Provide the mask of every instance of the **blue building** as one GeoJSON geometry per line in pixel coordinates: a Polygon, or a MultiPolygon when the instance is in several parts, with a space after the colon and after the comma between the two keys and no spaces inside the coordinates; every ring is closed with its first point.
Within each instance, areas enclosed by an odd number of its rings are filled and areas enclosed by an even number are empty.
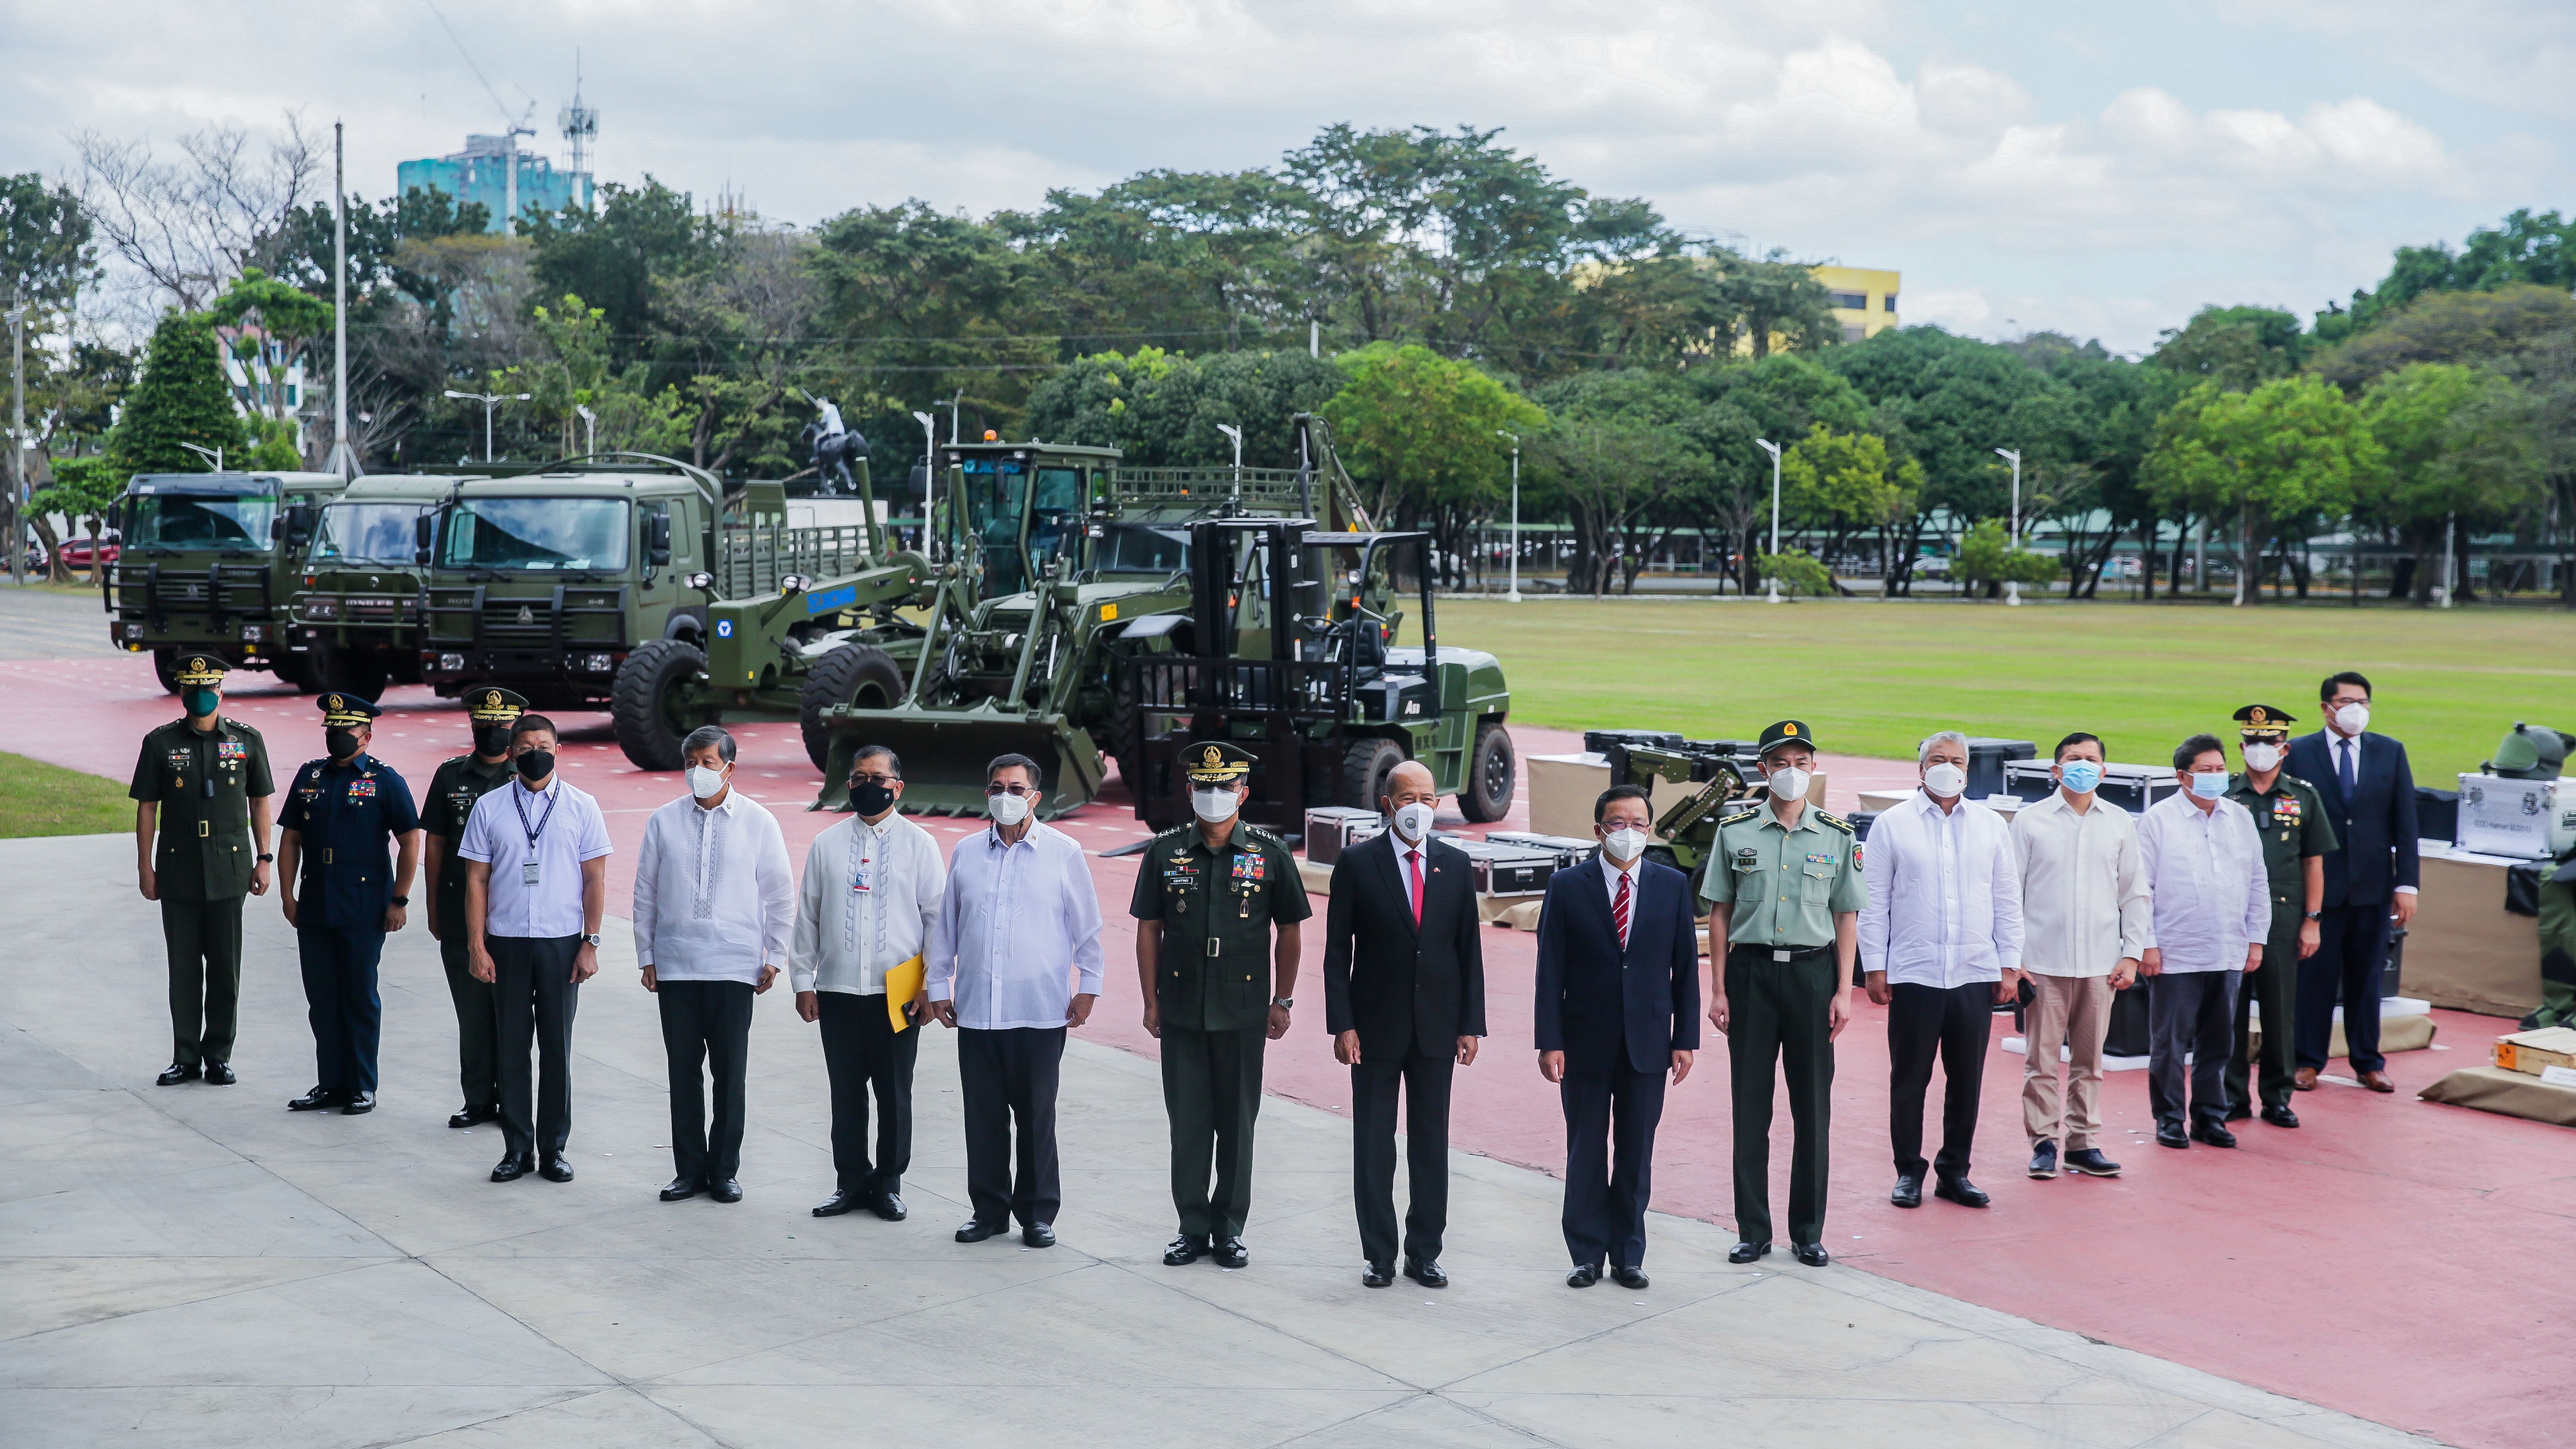
{"type": "Polygon", "coordinates": [[[443,157],[399,162],[397,194],[407,194],[413,189],[443,191],[459,204],[478,203],[488,208],[490,232],[503,233],[509,213],[508,194],[511,166],[515,160],[517,210],[522,219],[532,212],[551,215],[572,204],[587,210],[593,206],[593,180],[589,172],[557,170],[550,158],[514,149],[506,135],[469,135],[464,151],[443,157]]]}

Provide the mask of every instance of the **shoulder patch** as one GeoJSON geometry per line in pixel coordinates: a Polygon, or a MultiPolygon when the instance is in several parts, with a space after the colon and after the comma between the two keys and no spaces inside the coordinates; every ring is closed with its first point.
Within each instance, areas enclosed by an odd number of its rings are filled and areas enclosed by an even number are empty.
{"type": "Polygon", "coordinates": [[[1248,823],[1239,823],[1239,827],[1252,840],[1285,849],[1284,843],[1279,837],[1263,828],[1248,823]]]}
{"type": "Polygon", "coordinates": [[[1848,834],[1856,834],[1855,828],[1850,822],[1820,809],[1814,812],[1818,820],[1825,825],[1848,834]]]}

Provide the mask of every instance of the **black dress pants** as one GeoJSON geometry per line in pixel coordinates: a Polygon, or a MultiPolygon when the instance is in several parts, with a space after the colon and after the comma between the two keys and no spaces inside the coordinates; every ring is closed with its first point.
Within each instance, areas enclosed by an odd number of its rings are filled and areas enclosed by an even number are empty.
{"type": "Polygon", "coordinates": [[[756,997],[753,983],[736,980],[657,980],[656,996],[667,1057],[673,1152],[676,1178],[713,1185],[737,1177],[746,1118],[745,1087],[748,1036],[756,997]],[[700,1073],[703,1065],[714,1086],[712,1122],[700,1073]]]}
{"type": "Polygon", "coordinates": [[[865,995],[818,991],[819,1025],[829,1079],[832,1115],[831,1136],[837,1189],[870,1198],[899,1192],[903,1174],[908,1170],[912,1133],[912,1088],[921,1032],[919,1025],[897,1033],[892,1027],[886,994],[865,995]],[[872,1163],[869,1150],[871,1095],[876,1109],[875,1155],[872,1163]]]}
{"type": "Polygon", "coordinates": [[[571,973],[581,942],[578,934],[555,938],[486,937],[486,948],[494,963],[501,1093],[501,1122],[507,1151],[516,1155],[560,1155],[569,1137],[570,1109],[569,1044],[579,995],[571,973]],[[539,1058],[532,1092],[530,1050],[533,1043],[539,1058]]]}
{"type": "Polygon", "coordinates": [[[2168,972],[2153,978],[2149,996],[2150,1024],[2149,1092],[2151,1109],[2161,1126],[2221,1125],[2226,1115],[2224,1073],[2233,1053],[2233,1015],[2241,970],[2168,972]],[[2186,1052],[2191,1056],[2186,1093],[2186,1052]]]}
{"type": "Polygon", "coordinates": [[[2320,950],[2299,965],[2297,1065],[2322,1070],[2328,1060],[2336,1006],[2341,1005],[2349,1066],[2355,1074],[2384,1070],[2385,1060],[2379,1049],[2381,985],[2391,930],[2389,903],[2327,907],[2320,915],[2320,950]]]}
{"type": "Polygon", "coordinates": [[[1651,1191],[1651,1159],[1667,1085],[1665,1070],[1634,1070],[1624,1048],[1601,1057],[1568,1051],[1560,1093],[1568,1139],[1562,1230],[1574,1265],[1642,1267],[1645,1242],[1644,1220],[1651,1191]]]}
{"type": "Polygon", "coordinates": [[[1830,1092],[1836,1057],[1827,1019],[1840,972],[1832,953],[1794,962],[1776,962],[1767,949],[1730,950],[1724,972],[1732,1019],[1727,1037],[1732,1104],[1733,1186],[1739,1240],[1763,1245],[1773,1241],[1773,1221],[1768,1198],[1770,1142],[1776,1084],[1785,1079],[1794,1127],[1787,1220],[1793,1244],[1821,1242],[1829,1168],[1830,1092]]]}
{"type": "Polygon", "coordinates": [[[1053,1222],[1062,1202],[1055,1123],[1061,1061],[1068,1028],[958,1029],[960,1088],[968,1162],[968,1189],[975,1219],[998,1230],[1016,1216],[1022,1226],[1053,1222]]]}
{"type": "Polygon", "coordinates": [[[497,1011],[494,985],[472,976],[465,926],[460,912],[440,918],[440,949],[443,968],[458,1024],[459,1068],[463,1102],[467,1108],[497,1109],[500,1100],[497,1011]]]}
{"type": "Polygon", "coordinates": [[[235,1040],[240,989],[244,896],[234,896],[213,900],[160,900],[168,973],[168,998],[174,1030],[173,1063],[192,1066],[230,1061],[235,1040]]]}
{"type": "Polygon", "coordinates": [[[1891,1143],[1897,1173],[1920,1178],[1927,1168],[1922,1149],[1924,1108],[1937,1054],[1944,1078],[1942,1145],[1929,1166],[1945,1181],[1968,1176],[1995,998],[1994,982],[1972,982],[1948,989],[1913,983],[1893,984],[1888,1024],[1891,1083],[1891,1143]]]}
{"type": "Polygon", "coordinates": [[[1267,1036],[1264,1027],[1209,1032],[1166,1023],[1160,1027],[1160,1067],[1171,1137],[1171,1187],[1181,1236],[1219,1239],[1240,1236],[1247,1218],[1251,1192],[1254,1131],[1259,1105],[1267,1036]]]}
{"type": "Polygon", "coordinates": [[[2296,908],[2277,908],[2260,967],[2240,982],[2234,1012],[2234,1048],[2226,1068],[2224,1085],[2228,1114],[2253,1110],[2252,1090],[2259,1090],[2261,1105],[2287,1107],[2292,1097],[2298,1033],[2296,1017],[2301,965],[2298,953],[2298,932],[2304,917],[2296,908]],[[2251,1029],[2258,1005],[2262,1032],[2257,1065],[2251,1029]]]}
{"type": "MultiPolygon", "coordinates": [[[[315,1040],[318,1085],[341,1093],[376,1091],[381,1022],[378,969],[387,934],[382,929],[360,930],[301,925],[297,930],[299,964],[308,1006],[308,1021],[315,1040]]],[[[311,898],[317,908],[319,890],[311,898]]]]}
{"type": "Polygon", "coordinates": [[[1398,1245],[1397,1220],[1393,1205],[1396,1124],[1399,1088],[1403,1099],[1409,1191],[1402,1241],[1403,1256],[1417,1263],[1435,1262],[1441,1251],[1447,1216],[1449,1103],[1456,1058],[1452,1052],[1426,1052],[1409,1040],[1401,1052],[1364,1050],[1361,1062],[1351,1068],[1353,1085],[1355,1202],[1362,1247],[1369,1264],[1393,1263],[1398,1245]]]}

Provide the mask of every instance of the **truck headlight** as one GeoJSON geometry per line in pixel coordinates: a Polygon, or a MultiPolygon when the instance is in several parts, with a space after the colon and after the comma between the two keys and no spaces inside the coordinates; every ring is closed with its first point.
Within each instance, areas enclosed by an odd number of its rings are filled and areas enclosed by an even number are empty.
{"type": "Polygon", "coordinates": [[[335,596],[306,596],[300,605],[305,617],[317,620],[334,620],[340,617],[340,600],[335,596]]]}
{"type": "Polygon", "coordinates": [[[142,623],[130,622],[122,625],[122,636],[129,640],[139,640],[144,637],[145,627],[142,623]]]}
{"type": "Polygon", "coordinates": [[[245,643],[258,643],[264,641],[266,632],[263,625],[247,624],[241,627],[240,636],[245,643]]]}
{"type": "Polygon", "coordinates": [[[466,665],[465,655],[454,652],[442,652],[437,657],[437,668],[442,672],[454,673],[463,671],[466,665]]]}
{"type": "Polygon", "coordinates": [[[614,660],[610,654],[603,653],[587,654],[580,657],[580,667],[590,673],[603,674],[611,672],[614,660]]]}

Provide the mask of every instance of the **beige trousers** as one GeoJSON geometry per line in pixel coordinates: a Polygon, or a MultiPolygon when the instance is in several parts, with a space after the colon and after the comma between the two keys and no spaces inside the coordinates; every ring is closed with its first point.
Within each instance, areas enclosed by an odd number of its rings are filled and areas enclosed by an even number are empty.
{"type": "Polygon", "coordinates": [[[2069,977],[2030,973],[2035,998],[2027,1010],[2025,1077],[2022,1100],[2026,1133],[2034,1144],[2060,1136],[2059,1046],[2069,1048],[2063,1120],[2063,1149],[2069,1152],[2095,1146],[2100,1129],[2099,1100],[2104,1046],[2114,992],[2107,976],[2069,977]]]}

